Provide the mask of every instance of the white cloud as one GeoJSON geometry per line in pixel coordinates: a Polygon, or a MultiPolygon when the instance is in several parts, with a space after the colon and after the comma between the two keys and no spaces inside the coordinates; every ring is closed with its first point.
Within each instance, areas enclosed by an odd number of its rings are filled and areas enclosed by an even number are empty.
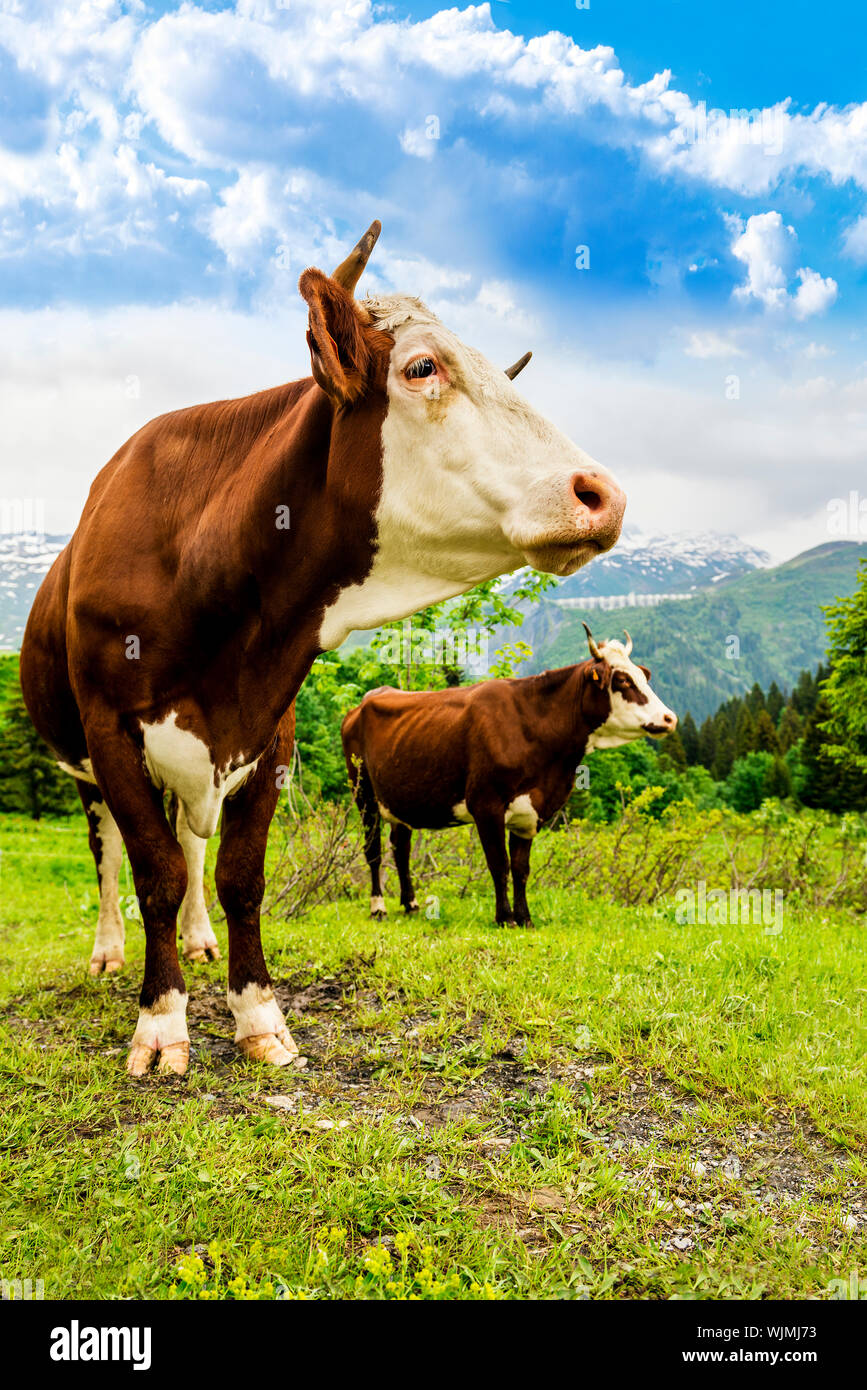
{"type": "MultiPolygon", "coordinates": [[[[667,69],[643,84],[630,85],[611,47],[584,48],[556,31],[527,39],[496,26],[489,3],[442,11],[423,21],[398,21],[368,0],[239,0],[234,8],[207,10],[189,2],[157,18],[141,3],[0,0],[0,40],[25,72],[44,84],[49,101],[40,146],[25,153],[0,149],[0,237],[19,250],[27,246],[25,207],[42,206],[46,220],[33,242],[49,245],[75,233],[83,244],[98,248],[154,235],[194,197],[211,213],[198,221],[232,265],[250,269],[275,236],[296,240],[310,232],[300,209],[293,218],[272,186],[289,169],[314,181],[322,175],[324,150],[349,203],[370,192],[385,195],[403,158],[429,164],[440,145],[428,137],[431,114],[447,133],[470,119],[498,130],[579,131],[583,139],[637,153],[656,172],[711,187],[758,194],[800,175],[867,185],[867,103],[798,114],[787,101],[752,113],[715,115],[674,87],[667,69]],[[239,206],[244,187],[253,194],[249,208],[239,206]]],[[[828,303],[831,286],[811,283],[796,297],[803,314],[828,303]]],[[[867,234],[858,222],[845,234],[848,253],[867,256],[867,234]]],[[[529,197],[547,173],[522,169],[520,174],[529,197]]],[[[777,286],[766,281],[759,296],[767,304],[777,286]]],[[[322,218],[319,240],[332,231],[322,218]]]]}
{"type": "Polygon", "coordinates": [[[800,268],[797,273],[801,283],[795,294],[792,307],[796,318],[803,319],[825,311],[835,301],[838,291],[837,283],[830,277],[823,278],[819,273],[807,268],[800,268]]]}
{"type": "Polygon", "coordinates": [[[860,217],[845,230],[843,237],[843,251],[853,260],[861,264],[867,263],[867,214],[860,217]]]}
{"type": "Polygon", "coordinates": [[[725,358],[744,355],[744,351],[738,344],[732,335],[723,335],[711,330],[691,332],[687,345],[684,350],[688,356],[702,359],[725,358]]]}
{"type": "Polygon", "coordinates": [[[748,218],[745,228],[738,218],[728,219],[736,234],[731,248],[732,254],[746,266],[747,280],[735,289],[734,297],[742,301],[755,299],[771,310],[791,309],[797,319],[804,319],[827,309],[837,297],[837,284],[831,277],[825,278],[808,267],[799,268],[795,273],[800,283],[793,295],[789,291],[797,245],[797,236],[793,227],[784,223],[779,211],[768,211],[748,218]]]}
{"type": "Polygon", "coordinates": [[[791,267],[796,239],[794,228],[784,224],[779,212],[771,211],[749,217],[745,228],[732,244],[732,254],[747,267],[747,281],[735,290],[735,297],[741,299],[756,298],[768,308],[781,308],[787,301],[787,284],[791,274],[791,267]]]}

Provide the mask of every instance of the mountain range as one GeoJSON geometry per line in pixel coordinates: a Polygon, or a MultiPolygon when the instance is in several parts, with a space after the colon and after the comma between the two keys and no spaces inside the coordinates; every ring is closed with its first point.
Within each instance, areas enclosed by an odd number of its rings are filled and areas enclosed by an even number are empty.
{"type": "MultiPolygon", "coordinates": [[[[713,712],[724,699],[749,689],[755,681],[790,688],[803,668],[814,667],[826,653],[826,629],[822,606],[854,591],[859,561],[867,558],[867,543],[833,540],[773,567],[767,554],[730,535],[680,533],[667,536],[626,528],[617,548],[558,584],[534,604],[524,604],[524,625],[499,629],[490,647],[521,638],[533,648],[533,658],[520,668],[523,675],[584,659],[587,648],[581,619],[587,619],[597,639],[619,635],[627,626],[634,640],[637,659],[654,668],[654,687],[681,714],[688,708],[697,720],[713,712]]],[[[0,649],[18,649],[38,585],[69,537],[23,533],[0,535],[0,649]]],[[[356,634],[349,644],[370,640],[367,634],[356,634]]]]}
{"type": "MultiPolygon", "coordinates": [[[[802,669],[815,667],[826,655],[827,635],[823,606],[854,592],[860,560],[867,560],[867,542],[832,541],[813,548],[780,565],[766,568],[750,566],[733,576],[724,575],[686,597],[667,580],[672,597],[652,607],[633,606],[642,601],[634,589],[627,605],[612,612],[561,601],[569,579],[527,609],[522,627],[501,629],[495,640],[514,641],[518,636],[533,648],[533,657],[520,671],[527,674],[583,660],[588,647],[581,619],[586,619],[597,639],[618,636],[627,627],[633,639],[636,659],[653,668],[654,689],[681,715],[688,709],[698,721],[713,713],[724,699],[746,692],[756,680],[764,689],[774,680],[783,690],[790,689],[802,669]]],[[[595,561],[589,568],[612,563],[614,556],[595,561]]]]}

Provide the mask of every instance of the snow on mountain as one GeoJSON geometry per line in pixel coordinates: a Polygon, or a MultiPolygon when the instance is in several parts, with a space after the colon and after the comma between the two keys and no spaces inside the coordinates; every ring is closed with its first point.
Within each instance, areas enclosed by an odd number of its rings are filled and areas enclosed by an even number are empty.
{"type": "Polygon", "coordinates": [[[650,533],[626,526],[616,547],[561,583],[551,598],[560,599],[607,595],[688,593],[706,589],[755,569],[770,566],[771,558],[768,553],[747,544],[734,535],[705,532],[650,533]]]}
{"type": "Polygon", "coordinates": [[[32,532],[0,533],[0,649],[19,649],[29,612],[41,581],[68,540],[69,536],[45,535],[32,532]]]}

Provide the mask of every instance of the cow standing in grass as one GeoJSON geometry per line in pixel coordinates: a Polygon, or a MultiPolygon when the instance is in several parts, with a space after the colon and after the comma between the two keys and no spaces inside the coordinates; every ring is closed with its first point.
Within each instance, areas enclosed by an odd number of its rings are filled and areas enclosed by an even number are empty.
{"type": "Polygon", "coordinates": [[[381,882],[381,819],[391,824],[391,844],[399,879],[401,904],[408,913],[418,907],[409,869],[412,830],[475,823],[494,885],[496,922],[532,926],[526,893],[532,843],[538,828],[562,809],[574,785],[576,766],[593,751],[629,743],[645,734],[660,738],[676,728],[677,718],[650,689],[650,670],[630,661],[632,643],[613,640],[597,645],[587,628],[591,660],[533,677],[488,681],[475,685],[429,692],[407,692],[385,687],[370,692],[342,721],[344,755],[364,828],[366,857],[371,873],[371,914],[378,918],[386,914],[381,882]],[[510,906],[507,882],[511,869],[515,907],[510,906]]]}
{"type": "Polygon", "coordinates": [[[353,293],[380,229],[376,222],[331,276],[308,268],[298,284],[307,305],[312,376],[246,397],[177,410],[145,424],[116,454],[94,481],[79,526],[40,587],[25,631],[20,670],[25,699],[36,728],[77,782],[89,822],[101,893],[91,972],[119,970],[125,951],[116,877],[126,844],[146,936],[144,982],[127,1068],[136,1076],[153,1067],[182,1074],[188,1066],[187,994],[177,952],[178,911],[188,958],[214,957],[217,948],[201,889],[206,840],[221,826],[215,885],[226,916],[229,943],[228,1002],[235,1019],[235,1040],[244,1055],[283,1066],[298,1056],[272,988],[259,934],[267,835],[292,749],[294,697],[317,654],[340,645],[351,630],[376,627],[527,564],[565,576],[617,541],[626,500],[614,479],[519,397],[510,378],[446,329],[419,300],[400,294],[357,302],[353,293]],[[165,816],[164,793],[175,795],[179,809],[175,826],[165,816]]]}

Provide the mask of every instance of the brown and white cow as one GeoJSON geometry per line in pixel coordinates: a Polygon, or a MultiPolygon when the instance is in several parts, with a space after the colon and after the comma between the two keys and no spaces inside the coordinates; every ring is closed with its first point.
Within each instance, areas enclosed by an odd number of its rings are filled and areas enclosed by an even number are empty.
{"type": "Polygon", "coordinates": [[[298,1055],[273,992],[261,945],[260,912],[267,833],[292,747],[295,696],[317,653],[338,645],[353,628],[372,628],[527,563],[567,575],[616,542],[626,500],[612,477],[521,399],[508,376],[458,340],[416,298],[397,296],[355,301],[354,290],[380,229],[376,222],[332,276],[308,268],[298,283],[308,308],[312,376],[246,397],[175,411],[147,423],[97,475],[75,534],[37,594],[24,639],[20,679],[35,726],[77,781],[89,820],[100,883],[100,910],[91,970],[111,972],[123,964],[123,924],[116,897],[122,841],[127,847],[146,935],[144,979],[128,1067],[137,1076],[153,1065],[182,1074],[188,1065],[187,996],[175,942],[179,908],[186,956],[217,955],[200,882],[206,841],[222,823],[215,885],[229,925],[228,999],[242,1053],[284,1066],[298,1055]],[[164,793],[173,793],[180,809],[173,829],[164,811],[164,793]]]}
{"type": "Polygon", "coordinates": [[[576,768],[592,751],[629,743],[645,734],[660,738],[675,728],[678,720],[650,688],[650,670],[631,661],[632,640],[596,643],[587,629],[591,660],[533,677],[491,681],[431,692],[406,692],[385,687],[369,692],[342,723],[344,755],[364,828],[366,857],[371,873],[371,915],[378,918],[386,914],[381,882],[381,818],[391,825],[391,844],[399,879],[401,904],[408,913],[418,909],[409,869],[412,830],[475,823],[494,885],[496,922],[532,926],[526,891],[532,842],[538,828],[562,809],[575,783],[576,768]],[[510,864],[514,895],[514,911],[509,902],[508,881],[510,864]]]}

